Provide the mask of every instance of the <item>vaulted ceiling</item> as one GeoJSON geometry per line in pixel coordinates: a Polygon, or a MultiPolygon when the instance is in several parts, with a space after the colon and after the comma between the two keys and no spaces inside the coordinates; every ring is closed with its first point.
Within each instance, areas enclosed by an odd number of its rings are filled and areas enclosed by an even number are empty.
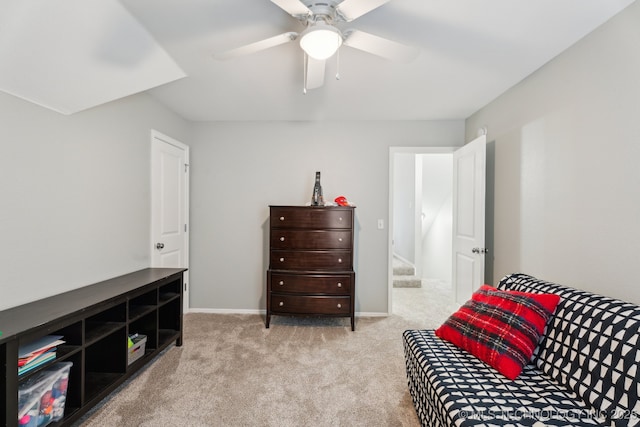
{"type": "Polygon", "coordinates": [[[409,63],[393,62],[347,46],[340,47],[339,58],[328,59],[324,86],[303,93],[303,53],[296,41],[225,61],[214,59],[213,54],[287,32],[302,32],[303,25],[270,0],[103,0],[96,3],[83,0],[3,0],[0,9],[0,90],[68,114],[144,90],[186,119],[200,121],[223,120],[417,120],[466,118],[628,6],[632,0],[391,0],[349,23],[340,24],[341,29],[353,28],[419,48],[419,57],[409,63]]]}

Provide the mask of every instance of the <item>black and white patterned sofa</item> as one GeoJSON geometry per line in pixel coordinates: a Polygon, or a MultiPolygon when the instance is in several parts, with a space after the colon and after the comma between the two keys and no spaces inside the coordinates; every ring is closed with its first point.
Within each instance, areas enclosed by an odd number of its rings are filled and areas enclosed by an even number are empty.
{"type": "Polygon", "coordinates": [[[477,358],[436,336],[433,330],[406,330],[403,335],[403,340],[409,388],[421,424],[425,427],[470,426],[640,426],[640,306],[540,280],[524,274],[511,274],[502,279],[497,287],[501,289],[535,293],[554,293],[560,295],[561,299],[530,362],[516,380],[509,380],[477,358]]]}

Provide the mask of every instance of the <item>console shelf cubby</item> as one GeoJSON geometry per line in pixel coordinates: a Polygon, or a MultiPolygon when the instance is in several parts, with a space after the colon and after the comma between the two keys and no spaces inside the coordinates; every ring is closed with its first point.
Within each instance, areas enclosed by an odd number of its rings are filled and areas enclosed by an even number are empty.
{"type": "Polygon", "coordinates": [[[18,427],[18,386],[36,373],[57,362],[72,362],[63,419],[49,425],[54,427],[71,425],[168,346],[174,343],[177,347],[182,345],[183,317],[183,274],[186,269],[178,268],[149,268],[98,283],[0,312],[0,414],[0,426],[18,427]],[[65,343],[57,347],[54,360],[22,375],[17,374],[19,348],[47,335],[62,335],[65,343]],[[144,355],[132,364],[128,364],[127,336],[135,333],[145,335],[147,339],[144,355]]]}

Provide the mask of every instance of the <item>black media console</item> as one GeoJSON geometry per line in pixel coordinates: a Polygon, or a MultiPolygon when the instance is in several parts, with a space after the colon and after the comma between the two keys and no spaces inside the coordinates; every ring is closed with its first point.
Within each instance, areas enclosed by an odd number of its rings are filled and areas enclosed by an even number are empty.
{"type": "Polygon", "coordinates": [[[49,424],[56,427],[72,424],[164,349],[174,343],[181,347],[183,336],[183,273],[187,269],[177,268],[149,268],[16,307],[0,312],[0,380],[0,426],[18,427],[18,385],[46,367],[58,362],[72,362],[63,420],[49,424]],[[56,359],[42,366],[18,376],[18,350],[21,346],[46,335],[63,335],[66,344],[57,347],[56,359]],[[145,355],[128,366],[128,334],[139,333],[147,336],[145,355]]]}

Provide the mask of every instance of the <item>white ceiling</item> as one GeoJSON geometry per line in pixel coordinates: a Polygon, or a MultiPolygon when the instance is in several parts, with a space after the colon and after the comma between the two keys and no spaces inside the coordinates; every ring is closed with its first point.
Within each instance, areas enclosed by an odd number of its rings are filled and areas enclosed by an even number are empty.
{"type": "Polygon", "coordinates": [[[103,0],[96,2],[81,0],[1,0],[0,5],[0,90],[64,114],[71,114],[184,77],[184,73],[155,40],[117,0],[103,0]]]}
{"type": "MultiPolygon", "coordinates": [[[[301,24],[269,0],[120,0],[120,4],[140,23],[187,76],[181,79],[169,73],[162,84],[154,81],[138,89],[145,90],[184,118],[199,121],[222,120],[401,120],[464,119],[534,71],[627,6],[635,0],[394,0],[341,27],[354,28],[417,47],[421,50],[420,56],[411,63],[394,63],[346,46],[340,49],[340,80],[335,80],[336,59],[329,59],[324,87],[303,94],[303,56],[298,44],[293,42],[246,56],[224,61],[213,59],[213,54],[289,31],[301,32],[301,24]]],[[[126,37],[112,37],[110,51],[126,50],[137,41],[133,32],[126,37]]],[[[66,41],[50,32],[44,50],[66,41]]],[[[37,1],[86,3],[86,0],[11,0],[23,3],[37,1]]],[[[84,89],[70,84],[67,89],[81,94],[84,89]]],[[[159,73],[176,65],[166,64],[156,67],[159,73]]],[[[81,27],[74,36],[81,39],[87,29],[81,27]]],[[[41,29],[35,26],[28,31],[37,34],[41,29]]],[[[0,63],[7,64],[0,49],[0,63]]],[[[76,20],[82,20],[82,15],[70,14],[76,20]]],[[[100,76],[103,82],[110,84],[108,77],[100,76]]],[[[72,54],[65,61],[73,65],[72,54]]]]}

